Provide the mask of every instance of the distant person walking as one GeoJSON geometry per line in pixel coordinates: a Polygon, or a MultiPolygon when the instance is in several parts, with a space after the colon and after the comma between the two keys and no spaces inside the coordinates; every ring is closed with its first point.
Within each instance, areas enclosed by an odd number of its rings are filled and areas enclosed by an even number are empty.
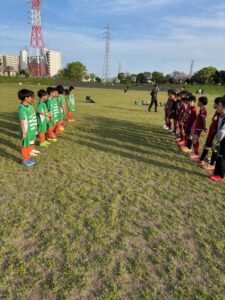
{"type": "Polygon", "coordinates": [[[151,102],[149,106],[148,111],[150,112],[153,105],[154,103],[155,107],[155,112],[158,112],[158,103],[157,96],[160,90],[159,89],[158,85],[155,85],[150,94],[151,96],[151,102]]]}

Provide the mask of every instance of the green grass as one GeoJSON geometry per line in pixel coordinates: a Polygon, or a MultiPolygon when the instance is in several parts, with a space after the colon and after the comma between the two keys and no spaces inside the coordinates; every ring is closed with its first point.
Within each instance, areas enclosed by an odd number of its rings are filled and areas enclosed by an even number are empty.
{"type": "MultiPolygon", "coordinates": [[[[123,92],[110,90],[78,89],[76,122],[68,124],[64,135],[59,138],[59,142],[42,151],[35,168],[25,169],[19,164],[20,154],[20,143],[17,132],[18,124],[16,109],[18,105],[16,94],[18,86],[2,84],[0,90],[0,258],[0,299],[172,299],[225,299],[225,230],[224,226],[225,214],[225,183],[214,183],[205,178],[205,173],[177,148],[173,138],[162,129],[163,117],[162,109],[158,114],[146,112],[146,107],[135,106],[133,101],[148,97],[147,92],[123,92]],[[83,103],[86,95],[90,95],[97,101],[96,105],[83,103]]],[[[164,103],[166,95],[161,93],[160,100],[164,103]]],[[[212,99],[210,99],[209,110],[212,116],[212,99]]]]}

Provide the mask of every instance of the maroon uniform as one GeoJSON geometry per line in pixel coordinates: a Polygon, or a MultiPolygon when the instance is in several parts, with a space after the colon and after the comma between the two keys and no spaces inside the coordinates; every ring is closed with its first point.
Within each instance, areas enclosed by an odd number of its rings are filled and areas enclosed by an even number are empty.
{"type": "Polygon", "coordinates": [[[197,112],[196,107],[188,107],[187,113],[187,117],[185,121],[185,126],[186,132],[187,134],[191,134],[192,127],[196,119],[197,112]]]}
{"type": "Polygon", "coordinates": [[[193,129],[194,134],[200,135],[201,133],[205,128],[205,121],[207,116],[207,112],[205,108],[203,108],[199,110],[199,114],[197,115],[196,120],[194,126],[194,131],[193,129]]]}
{"type": "Polygon", "coordinates": [[[212,144],[214,138],[217,132],[218,124],[220,116],[221,115],[217,112],[215,112],[214,116],[213,116],[211,125],[210,126],[206,142],[208,144],[212,144]]]}

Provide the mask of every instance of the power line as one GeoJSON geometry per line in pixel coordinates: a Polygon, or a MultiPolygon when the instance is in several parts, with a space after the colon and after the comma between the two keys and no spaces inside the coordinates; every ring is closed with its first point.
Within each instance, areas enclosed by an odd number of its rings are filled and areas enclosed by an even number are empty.
{"type": "Polygon", "coordinates": [[[189,77],[191,78],[193,74],[194,68],[194,61],[192,58],[190,69],[189,77]]]}
{"type": "Polygon", "coordinates": [[[3,11],[2,15],[1,13],[0,16],[0,20],[4,19],[5,21],[5,19],[10,20],[14,18],[14,17],[19,15],[25,8],[27,6],[28,9],[28,3],[23,3],[22,5],[22,3],[19,5],[13,6],[14,8],[13,10],[11,6],[11,9],[9,11],[10,14],[6,13],[6,11],[3,11]]]}

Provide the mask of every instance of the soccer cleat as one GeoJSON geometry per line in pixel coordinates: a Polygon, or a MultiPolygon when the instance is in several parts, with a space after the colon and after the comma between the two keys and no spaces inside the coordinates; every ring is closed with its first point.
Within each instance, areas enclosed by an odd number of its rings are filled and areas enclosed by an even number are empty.
{"type": "Polygon", "coordinates": [[[207,170],[213,170],[216,168],[214,166],[210,165],[202,165],[202,169],[207,170]]]}
{"type": "Polygon", "coordinates": [[[35,149],[34,149],[30,152],[36,154],[40,154],[41,152],[35,149]]]}
{"type": "Polygon", "coordinates": [[[36,163],[31,160],[27,160],[29,161],[22,162],[22,166],[28,167],[36,165],[36,163]]]}
{"type": "Polygon", "coordinates": [[[193,159],[198,159],[199,157],[199,155],[195,154],[190,154],[190,158],[193,159]]]}
{"type": "Polygon", "coordinates": [[[39,155],[37,153],[31,152],[30,155],[32,157],[37,157],[39,155]]]}
{"type": "Polygon", "coordinates": [[[223,178],[217,175],[214,175],[209,178],[214,181],[219,182],[225,181],[225,178],[223,178]]]}
{"type": "Polygon", "coordinates": [[[186,153],[190,153],[191,151],[192,150],[186,147],[185,147],[181,149],[183,150],[182,151],[186,153]]]}

